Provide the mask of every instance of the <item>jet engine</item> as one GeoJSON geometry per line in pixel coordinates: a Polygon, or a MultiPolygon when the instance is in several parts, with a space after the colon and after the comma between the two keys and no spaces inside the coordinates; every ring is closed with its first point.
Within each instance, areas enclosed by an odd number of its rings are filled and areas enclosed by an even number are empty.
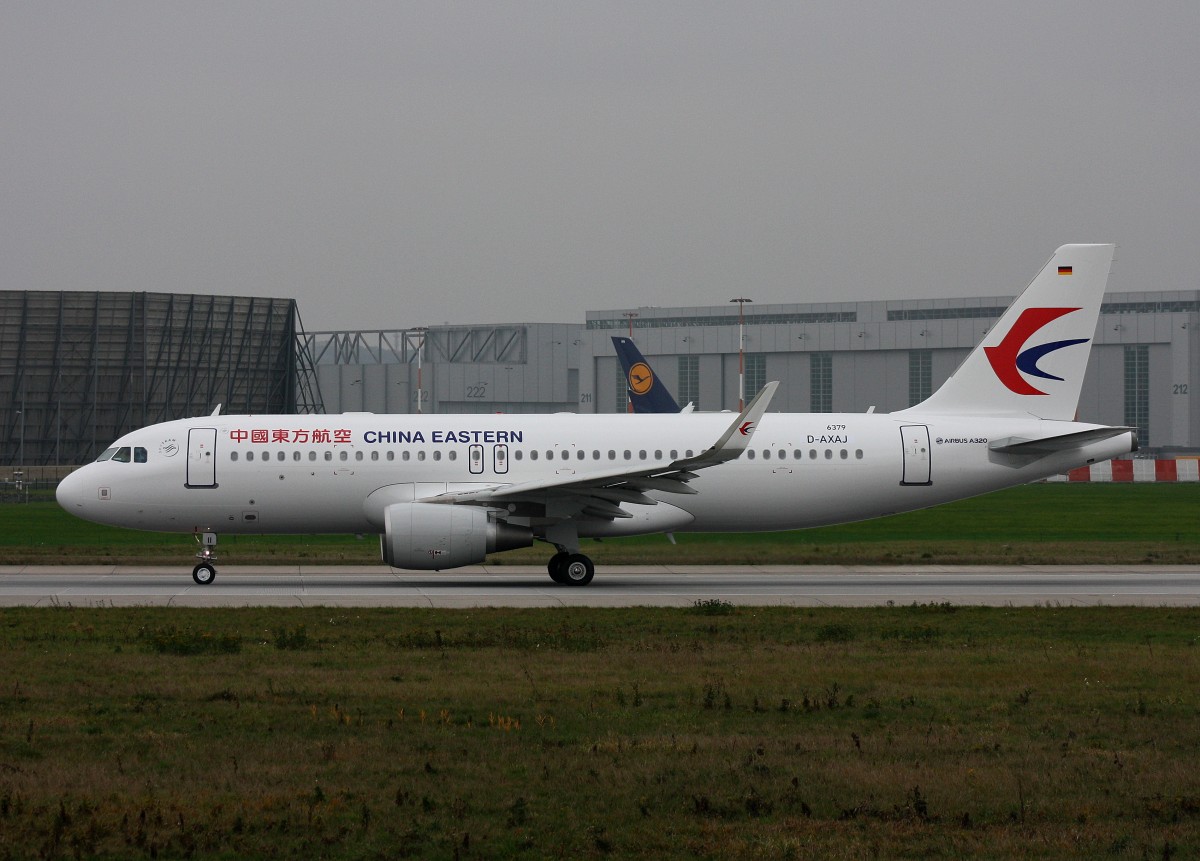
{"type": "Polygon", "coordinates": [[[391,567],[424,570],[443,570],[483,562],[487,554],[532,545],[533,537],[530,529],[492,520],[487,509],[468,506],[414,502],[391,504],[384,509],[384,533],[380,537],[382,559],[391,567]]]}

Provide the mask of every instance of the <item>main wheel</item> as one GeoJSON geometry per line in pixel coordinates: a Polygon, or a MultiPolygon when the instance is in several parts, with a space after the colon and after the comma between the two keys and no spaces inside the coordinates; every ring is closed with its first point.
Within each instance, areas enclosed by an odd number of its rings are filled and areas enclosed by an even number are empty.
{"type": "Polygon", "coordinates": [[[548,572],[551,578],[554,582],[562,584],[567,582],[566,576],[564,571],[569,554],[565,552],[559,552],[550,558],[547,565],[548,572]]]}
{"type": "Polygon", "coordinates": [[[576,553],[568,555],[563,568],[564,581],[567,585],[576,586],[585,586],[592,581],[595,571],[593,562],[588,556],[576,553]]]}
{"type": "Polygon", "coordinates": [[[209,585],[215,580],[216,573],[214,566],[207,562],[203,562],[196,565],[192,573],[193,579],[197,585],[209,585]]]}

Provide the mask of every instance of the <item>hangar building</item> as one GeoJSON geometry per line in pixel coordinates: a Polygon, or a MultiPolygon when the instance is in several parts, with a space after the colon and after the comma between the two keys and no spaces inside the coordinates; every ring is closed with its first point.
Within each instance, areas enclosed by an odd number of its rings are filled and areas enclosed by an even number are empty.
{"type": "MultiPolygon", "coordinates": [[[[302,351],[312,357],[328,411],[415,412],[418,398],[426,412],[620,412],[626,410],[626,390],[610,337],[629,333],[680,404],[691,402],[700,410],[736,409],[738,397],[739,329],[738,305],[588,311],[584,324],[529,323],[500,326],[451,326],[382,331],[310,333],[302,351]]],[[[1012,301],[1012,297],[973,298],[743,306],[746,399],[773,378],[783,382],[771,408],[783,411],[894,411],[917,403],[939,387],[1012,301]]],[[[1139,427],[1143,447],[1180,452],[1200,446],[1200,399],[1192,402],[1190,392],[1200,375],[1200,290],[1145,293],[1109,293],[1104,303],[1080,403],[1080,420],[1139,427]]]]}
{"type": "Polygon", "coordinates": [[[212,412],[219,403],[225,412],[289,412],[320,407],[306,381],[297,335],[299,323],[296,301],[290,299],[149,293],[0,291],[0,464],[25,467],[80,464],[91,460],[116,437],[145,424],[212,412]]]}

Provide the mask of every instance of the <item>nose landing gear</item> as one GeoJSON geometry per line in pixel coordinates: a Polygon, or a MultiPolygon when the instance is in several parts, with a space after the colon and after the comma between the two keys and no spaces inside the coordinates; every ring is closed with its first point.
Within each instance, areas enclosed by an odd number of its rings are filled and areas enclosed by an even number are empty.
{"type": "Polygon", "coordinates": [[[196,534],[197,541],[201,548],[194,556],[199,560],[192,573],[193,579],[197,585],[209,585],[215,580],[216,568],[212,563],[216,561],[217,534],[209,532],[196,534]]]}

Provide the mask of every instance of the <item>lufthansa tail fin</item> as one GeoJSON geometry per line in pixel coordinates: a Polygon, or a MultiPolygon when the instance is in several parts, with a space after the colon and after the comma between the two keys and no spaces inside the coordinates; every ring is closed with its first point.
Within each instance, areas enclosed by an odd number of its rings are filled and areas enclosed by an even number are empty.
{"type": "Polygon", "coordinates": [[[901,413],[952,415],[1024,416],[1071,421],[1074,417],[1115,249],[1113,244],[1075,244],[1062,246],[945,383],[929,399],[901,413]]]}
{"type": "Polygon", "coordinates": [[[612,340],[625,375],[630,402],[635,413],[679,413],[680,409],[677,403],[665,386],[656,376],[640,351],[630,338],[613,336],[612,340]]]}

